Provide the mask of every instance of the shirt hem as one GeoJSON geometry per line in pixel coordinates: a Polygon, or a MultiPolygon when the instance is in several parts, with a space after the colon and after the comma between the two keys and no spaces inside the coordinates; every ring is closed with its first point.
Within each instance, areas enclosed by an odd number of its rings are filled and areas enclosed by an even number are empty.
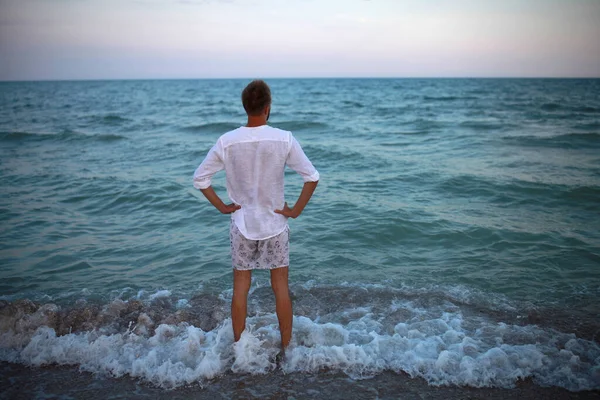
{"type": "Polygon", "coordinates": [[[317,170],[317,172],[316,172],[309,176],[304,178],[304,182],[315,182],[319,181],[320,177],[320,175],[317,170]]]}
{"type": "Polygon", "coordinates": [[[276,233],[273,234],[265,237],[258,238],[254,238],[246,236],[235,222],[235,221],[232,217],[231,222],[231,224],[235,224],[236,227],[245,238],[249,240],[264,240],[269,239],[278,235],[285,231],[286,229],[290,229],[286,221],[286,223],[283,229],[282,229],[276,233]]]}
{"type": "Polygon", "coordinates": [[[197,181],[196,180],[193,184],[194,188],[198,189],[199,190],[203,190],[209,188],[211,185],[211,181],[208,182],[208,185],[204,184],[206,183],[201,184],[197,181]]]}

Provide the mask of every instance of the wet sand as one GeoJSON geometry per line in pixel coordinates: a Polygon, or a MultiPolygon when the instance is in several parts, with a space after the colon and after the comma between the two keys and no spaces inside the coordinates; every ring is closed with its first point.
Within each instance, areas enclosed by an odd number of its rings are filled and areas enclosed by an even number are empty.
{"type": "Polygon", "coordinates": [[[167,390],[155,387],[145,382],[129,378],[114,378],[81,372],[75,367],[57,367],[29,368],[18,364],[0,363],[0,399],[53,399],[57,398],[94,399],[218,399],[286,399],[323,398],[330,399],[431,399],[435,400],[474,399],[533,399],[537,400],[600,399],[600,391],[570,392],[558,387],[541,387],[528,380],[520,382],[513,389],[459,387],[453,386],[433,387],[420,378],[414,379],[405,374],[386,372],[369,379],[354,380],[341,373],[323,371],[317,374],[304,374],[300,373],[286,374],[278,371],[265,375],[243,375],[228,373],[213,380],[204,387],[191,385],[173,390],[167,390]]]}

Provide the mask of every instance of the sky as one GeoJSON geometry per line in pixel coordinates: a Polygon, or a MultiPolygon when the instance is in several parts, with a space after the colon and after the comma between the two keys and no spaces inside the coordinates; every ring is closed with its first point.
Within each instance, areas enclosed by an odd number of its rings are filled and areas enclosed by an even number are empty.
{"type": "Polygon", "coordinates": [[[0,80],[129,79],[327,77],[600,77],[600,0],[0,0],[0,80]]]}

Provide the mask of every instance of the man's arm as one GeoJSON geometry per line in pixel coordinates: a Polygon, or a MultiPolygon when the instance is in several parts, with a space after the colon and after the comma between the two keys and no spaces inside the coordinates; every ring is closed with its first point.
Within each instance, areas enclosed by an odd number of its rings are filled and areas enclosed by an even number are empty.
{"type": "Polygon", "coordinates": [[[223,203],[223,202],[210,185],[209,187],[204,189],[200,189],[203,194],[216,209],[223,214],[228,214],[232,213],[241,208],[241,206],[232,203],[227,205],[223,203]]]}
{"type": "Polygon", "coordinates": [[[230,214],[241,208],[239,205],[232,204],[226,205],[223,202],[213,189],[211,183],[211,177],[217,172],[224,169],[221,142],[217,141],[216,145],[212,147],[204,160],[194,173],[193,182],[195,188],[200,190],[213,206],[223,214],[230,214]]]}
{"type": "Polygon", "coordinates": [[[291,218],[296,218],[300,215],[311,198],[317,186],[319,179],[319,174],[303,151],[300,145],[294,137],[290,135],[290,148],[288,156],[285,164],[301,175],[304,181],[304,185],[298,199],[292,209],[285,202],[283,209],[274,212],[291,218]]]}
{"type": "Polygon", "coordinates": [[[283,215],[290,218],[297,218],[302,212],[312,196],[313,193],[317,187],[318,181],[311,182],[305,182],[302,189],[298,199],[293,208],[289,208],[286,201],[282,210],[275,210],[275,214],[276,213],[283,215]]]}

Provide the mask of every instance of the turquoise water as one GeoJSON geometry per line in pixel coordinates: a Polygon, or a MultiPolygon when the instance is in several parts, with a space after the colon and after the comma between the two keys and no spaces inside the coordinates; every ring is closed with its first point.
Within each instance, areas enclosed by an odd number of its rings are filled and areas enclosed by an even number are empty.
{"type": "MultiPolygon", "coordinates": [[[[290,371],[317,371],[325,365],[354,377],[386,370],[403,371],[436,384],[509,387],[520,377],[533,377],[537,383],[577,390],[600,388],[600,318],[600,79],[280,79],[269,81],[273,95],[271,125],[292,131],[322,176],[318,188],[302,217],[290,222],[292,242],[290,276],[295,304],[295,353],[286,367],[290,371]],[[367,352],[348,365],[329,354],[333,346],[367,352]],[[394,360],[371,348],[375,335],[393,348],[394,360]],[[566,351],[579,359],[568,372],[559,372],[566,351]],[[490,372],[487,359],[499,356],[505,363],[490,372]],[[465,338],[475,341],[473,355],[465,351],[465,338]],[[311,358],[316,352],[329,361],[323,365],[311,358]],[[405,348],[393,340],[416,340],[405,348]],[[468,356],[476,367],[467,369],[468,356]]],[[[230,270],[227,216],[220,215],[191,185],[191,175],[220,134],[246,123],[239,95],[247,80],[179,80],[0,83],[0,298],[4,300],[5,320],[1,360],[36,365],[48,363],[87,365],[86,369],[120,375],[106,366],[124,356],[113,346],[114,357],[105,363],[81,359],[30,358],[26,347],[36,337],[42,349],[62,348],[61,337],[95,342],[89,335],[93,327],[115,337],[126,331],[128,322],[147,327],[135,334],[150,342],[161,321],[175,330],[172,336],[189,339],[189,325],[209,336],[229,333],[230,270]],[[87,308],[90,316],[78,325],[68,316],[87,308]],[[20,331],[14,330],[25,314],[31,323],[20,331]],[[213,314],[198,311],[199,304],[210,304],[213,314]],[[151,316],[152,323],[140,322],[140,312],[151,316]],[[45,328],[60,335],[52,340],[45,328]]],[[[252,333],[245,343],[268,359],[277,335],[267,274],[255,273],[251,298],[252,333]]],[[[221,356],[217,376],[227,370],[265,373],[261,366],[237,366],[220,343],[206,339],[221,356]]],[[[137,370],[121,360],[122,372],[167,387],[157,369],[137,370]]],[[[294,202],[302,186],[301,177],[287,172],[286,200],[294,202]]],[[[183,362],[189,369],[208,356],[204,353],[193,361],[170,360],[165,353],[163,362],[183,362]]],[[[215,190],[226,199],[223,174],[214,179],[215,190]]],[[[203,370],[191,382],[204,382],[208,373],[203,370]]]]}

